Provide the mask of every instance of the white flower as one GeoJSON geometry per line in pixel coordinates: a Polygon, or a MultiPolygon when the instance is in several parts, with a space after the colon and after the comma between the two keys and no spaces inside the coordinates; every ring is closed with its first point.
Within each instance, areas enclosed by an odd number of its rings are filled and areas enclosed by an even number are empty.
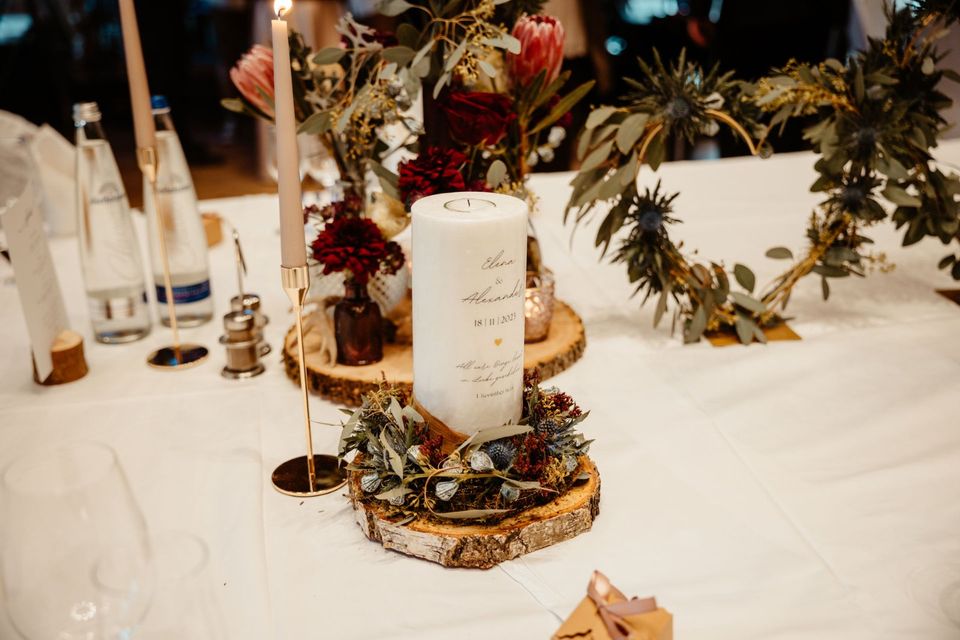
{"type": "Polygon", "coordinates": [[[472,469],[479,472],[491,471],[494,467],[493,463],[489,455],[484,451],[478,449],[472,453],[469,463],[472,469]]]}
{"type": "Polygon", "coordinates": [[[720,128],[718,123],[712,119],[707,121],[702,130],[706,136],[714,136],[718,133],[720,128]]]}
{"type": "Polygon", "coordinates": [[[426,466],[430,463],[425,454],[423,454],[419,445],[413,445],[407,450],[406,454],[409,459],[416,464],[420,465],[422,467],[426,466]]]}
{"type": "Polygon", "coordinates": [[[458,487],[458,482],[454,480],[450,480],[448,481],[442,481],[437,483],[435,491],[438,498],[444,501],[448,501],[456,494],[458,487]]]}
{"type": "Polygon", "coordinates": [[[360,482],[362,490],[367,493],[372,493],[380,486],[381,480],[377,473],[371,472],[362,476],[360,482]]]}
{"type": "Polygon", "coordinates": [[[527,163],[530,168],[535,167],[539,160],[539,156],[535,150],[528,155],[527,159],[527,163]]]}
{"type": "Polygon", "coordinates": [[[558,147],[566,137],[566,132],[564,128],[557,126],[555,126],[550,129],[547,140],[549,145],[554,148],[558,147]]]}
{"type": "Polygon", "coordinates": [[[545,162],[550,162],[554,160],[555,156],[553,149],[549,146],[544,145],[538,148],[537,152],[542,160],[545,162]]]}

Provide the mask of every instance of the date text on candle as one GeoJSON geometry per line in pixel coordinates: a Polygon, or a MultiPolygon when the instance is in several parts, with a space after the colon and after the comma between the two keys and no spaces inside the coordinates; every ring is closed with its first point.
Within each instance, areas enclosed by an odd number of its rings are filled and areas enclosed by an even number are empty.
{"type": "Polygon", "coordinates": [[[515,312],[513,313],[497,316],[493,316],[486,318],[479,318],[474,320],[474,327],[486,327],[503,325],[511,322],[517,320],[519,314],[515,312]]]}

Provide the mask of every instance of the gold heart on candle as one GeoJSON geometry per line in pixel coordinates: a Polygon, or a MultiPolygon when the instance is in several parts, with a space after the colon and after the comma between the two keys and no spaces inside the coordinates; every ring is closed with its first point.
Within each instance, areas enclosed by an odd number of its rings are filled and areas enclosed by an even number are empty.
{"type": "Polygon", "coordinates": [[[502,342],[503,341],[502,338],[496,338],[494,341],[496,346],[499,346],[502,342]]]}

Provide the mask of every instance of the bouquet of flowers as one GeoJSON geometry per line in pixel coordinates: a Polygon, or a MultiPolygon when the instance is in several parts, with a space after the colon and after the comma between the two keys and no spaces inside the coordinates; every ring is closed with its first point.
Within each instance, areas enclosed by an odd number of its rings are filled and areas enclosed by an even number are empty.
{"type": "Polygon", "coordinates": [[[450,3],[438,11],[430,2],[387,1],[381,9],[386,12],[399,11],[408,19],[396,33],[408,65],[424,78],[424,108],[427,145],[418,158],[400,164],[397,196],[408,206],[417,198],[434,193],[466,189],[494,190],[528,198],[525,182],[532,168],[541,160],[551,161],[571,122],[570,109],[588,93],[594,82],[585,83],[562,95],[571,73],[562,71],[564,26],[553,17],[537,14],[539,3],[496,3],[492,0],[450,3]]]}
{"type": "MultiPolygon", "coordinates": [[[[290,50],[295,108],[300,132],[319,137],[336,163],[345,196],[356,195],[361,199],[352,201],[363,209],[369,200],[365,191],[365,177],[368,170],[387,175],[386,183],[395,182],[395,177],[381,166],[381,160],[401,148],[411,148],[422,130],[420,122],[406,113],[420,89],[419,77],[408,68],[398,68],[395,47],[389,47],[390,38],[358,23],[347,13],[336,28],[342,36],[341,46],[326,48],[314,53],[304,42],[302,36],[292,30],[290,36],[290,50]],[[386,127],[393,128],[392,135],[386,135],[386,127]]],[[[230,76],[241,97],[222,101],[226,109],[273,121],[273,59],[271,50],[256,44],[232,69],[230,76]]]]}

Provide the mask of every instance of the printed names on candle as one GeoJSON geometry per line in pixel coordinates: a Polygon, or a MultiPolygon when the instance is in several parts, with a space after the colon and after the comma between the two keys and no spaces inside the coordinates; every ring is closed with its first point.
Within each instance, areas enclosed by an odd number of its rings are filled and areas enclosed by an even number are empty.
{"type": "MultiPolygon", "coordinates": [[[[472,324],[475,329],[501,328],[524,321],[522,314],[516,311],[497,313],[497,307],[504,307],[503,303],[524,297],[523,281],[515,276],[517,260],[507,255],[505,250],[501,249],[494,254],[484,257],[479,266],[479,272],[492,279],[491,283],[471,290],[461,298],[461,303],[474,310],[472,324]]],[[[456,365],[461,383],[473,385],[484,385],[485,389],[474,394],[477,399],[494,398],[515,392],[517,388],[516,377],[523,367],[523,349],[509,353],[498,353],[492,358],[477,358],[460,361],[456,365]]],[[[490,343],[495,348],[500,347],[503,341],[501,337],[494,337],[490,343]]]]}

